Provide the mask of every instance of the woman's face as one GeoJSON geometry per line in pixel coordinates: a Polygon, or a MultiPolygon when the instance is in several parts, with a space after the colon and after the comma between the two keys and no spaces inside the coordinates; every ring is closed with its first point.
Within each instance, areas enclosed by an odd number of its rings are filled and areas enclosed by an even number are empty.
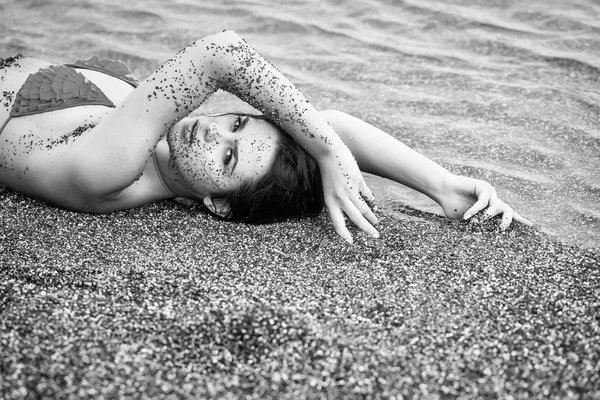
{"type": "Polygon", "coordinates": [[[230,192],[246,182],[258,179],[264,176],[274,162],[276,146],[281,134],[276,127],[267,121],[242,115],[229,114],[218,116],[205,116],[184,118],[170,129],[167,136],[171,155],[171,167],[175,169],[177,177],[181,178],[181,182],[201,198],[208,195],[213,196],[230,192]]]}

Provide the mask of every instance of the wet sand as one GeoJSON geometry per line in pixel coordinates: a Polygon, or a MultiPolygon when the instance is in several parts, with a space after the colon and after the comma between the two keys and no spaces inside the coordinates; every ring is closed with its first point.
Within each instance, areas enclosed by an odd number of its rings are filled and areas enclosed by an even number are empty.
{"type": "Polygon", "coordinates": [[[64,211],[8,191],[0,196],[0,316],[1,392],[4,399],[108,397],[175,398],[312,398],[397,397],[590,398],[600,396],[597,368],[600,361],[600,254],[554,241],[534,229],[517,226],[502,234],[494,220],[481,224],[454,222],[405,207],[379,212],[381,239],[368,238],[354,230],[356,241],[351,247],[333,233],[326,214],[314,219],[259,226],[225,223],[171,201],[110,215],[88,215],[64,211]]]}

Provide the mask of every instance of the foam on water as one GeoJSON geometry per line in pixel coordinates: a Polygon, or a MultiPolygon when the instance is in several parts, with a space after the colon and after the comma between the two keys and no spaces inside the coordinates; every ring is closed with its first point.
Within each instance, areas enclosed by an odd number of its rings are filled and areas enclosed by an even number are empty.
{"type": "MultiPolygon", "coordinates": [[[[168,57],[196,38],[227,28],[235,29],[294,81],[318,108],[336,108],[366,119],[454,171],[489,180],[520,213],[539,223],[544,231],[566,241],[597,248],[600,241],[600,34],[600,6],[591,0],[535,1],[455,1],[377,0],[295,1],[207,2],[203,4],[190,0],[168,2],[134,0],[127,2],[108,0],[79,2],[26,0],[17,2],[0,2],[0,57],[19,53],[61,62],[96,53],[126,62],[141,79],[168,57]]],[[[404,192],[395,186],[385,192],[387,206],[394,207],[388,194],[404,192]]],[[[405,193],[406,201],[421,204],[420,197],[405,193]]]]}

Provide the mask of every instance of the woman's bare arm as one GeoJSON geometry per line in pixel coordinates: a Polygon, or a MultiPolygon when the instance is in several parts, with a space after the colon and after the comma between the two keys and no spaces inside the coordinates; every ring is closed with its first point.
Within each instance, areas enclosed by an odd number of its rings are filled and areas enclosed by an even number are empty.
{"type": "Polygon", "coordinates": [[[508,227],[513,220],[529,225],[532,223],[518,214],[498,198],[493,187],[487,182],[453,174],[428,158],[413,150],[392,136],[359,119],[339,111],[329,110],[322,113],[355,156],[361,170],[390,179],[423,193],[438,203],[448,218],[455,219],[468,219],[487,207],[483,218],[489,218],[498,214],[503,214],[502,228],[508,227]]]}

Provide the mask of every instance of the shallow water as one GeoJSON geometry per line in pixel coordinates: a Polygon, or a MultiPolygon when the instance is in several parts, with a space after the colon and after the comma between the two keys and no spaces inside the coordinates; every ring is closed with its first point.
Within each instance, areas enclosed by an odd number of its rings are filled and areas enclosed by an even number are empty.
{"type": "MultiPolygon", "coordinates": [[[[22,51],[25,55],[63,62],[94,54],[125,61],[141,79],[174,53],[196,38],[227,28],[235,29],[294,82],[318,108],[336,108],[361,117],[390,133],[452,171],[486,179],[495,185],[499,194],[523,215],[540,225],[542,230],[564,241],[599,249],[600,237],[600,5],[591,0],[519,1],[497,0],[432,1],[416,0],[349,0],[209,2],[187,0],[165,1],[86,1],[0,0],[0,58],[22,51]]],[[[386,186],[382,195],[385,208],[395,207],[394,192],[399,199],[427,208],[420,195],[414,196],[395,186],[386,186]]]]}

